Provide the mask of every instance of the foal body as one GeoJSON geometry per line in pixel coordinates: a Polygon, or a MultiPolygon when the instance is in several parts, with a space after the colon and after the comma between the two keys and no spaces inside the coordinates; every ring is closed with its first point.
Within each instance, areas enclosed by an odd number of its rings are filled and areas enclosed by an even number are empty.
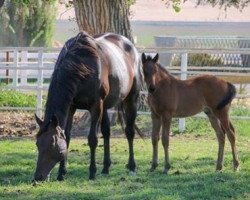
{"type": "Polygon", "coordinates": [[[160,129],[162,129],[162,143],[164,148],[165,158],[165,162],[164,173],[167,173],[170,168],[169,155],[169,139],[170,127],[172,118],[179,117],[186,117],[191,116],[203,111],[207,114],[211,124],[216,133],[219,145],[216,170],[222,170],[224,153],[225,139],[226,134],[231,144],[234,170],[238,170],[239,166],[239,162],[235,143],[236,141],[234,128],[229,118],[228,113],[230,106],[230,104],[236,93],[235,87],[232,84],[225,81],[212,75],[204,75],[192,78],[188,80],[178,80],[162,67],[158,63],[158,53],[153,59],[148,56],[147,59],[144,53],[142,57],[144,76],[149,91],[148,98],[148,103],[150,107],[153,125],[152,136],[153,154],[151,170],[152,171],[158,166],[158,145],[160,129]]]}

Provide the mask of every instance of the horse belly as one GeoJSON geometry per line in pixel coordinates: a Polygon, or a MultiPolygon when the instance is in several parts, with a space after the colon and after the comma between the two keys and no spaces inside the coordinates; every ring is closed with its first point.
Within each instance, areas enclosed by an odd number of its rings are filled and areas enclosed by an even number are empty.
{"type": "Polygon", "coordinates": [[[110,108],[115,106],[123,100],[125,99],[128,94],[131,88],[131,87],[125,80],[125,83],[123,77],[116,77],[110,76],[109,79],[109,86],[110,88],[109,93],[105,99],[104,104],[106,108],[110,108]]]}
{"type": "Polygon", "coordinates": [[[190,100],[180,102],[177,107],[174,117],[187,117],[192,116],[199,113],[203,110],[203,103],[196,100],[188,99],[190,100]]]}

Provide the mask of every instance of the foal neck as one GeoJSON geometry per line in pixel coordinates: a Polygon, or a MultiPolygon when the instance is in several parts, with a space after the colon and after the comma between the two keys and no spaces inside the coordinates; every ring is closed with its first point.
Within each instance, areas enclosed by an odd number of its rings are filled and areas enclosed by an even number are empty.
{"type": "Polygon", "coordinates": [[[175,79],[175,77],[168,72],[164,67],[157,63],[156,64],[156,65],[158,69],[157,72],[159,73],[157,73],[159,81],[160,80],[164,80],[162,79],[166,80],[170,80],[169,81],[173,79],[175,79]]]}

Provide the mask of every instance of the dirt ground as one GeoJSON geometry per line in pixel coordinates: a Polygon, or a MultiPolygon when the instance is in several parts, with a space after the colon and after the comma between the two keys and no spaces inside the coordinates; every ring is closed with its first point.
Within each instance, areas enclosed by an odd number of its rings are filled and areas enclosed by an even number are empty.
{"type": "MultiPolygon", "coordinates": [[[[0,138],[17,137],[21,137],[26,136],[33,137],[37,134],[38,128],[35,121],[34,113],[32,112],[21,112],[17,111],[5,112],[1,111],[0,114],[0,138]]],[[[88,126],[86,121],[86,116],[83,112],[81,113],[77,113],[74,117],[74,121],[72,129],[72,136],[86,136],[88,132],[88,126]]]]}

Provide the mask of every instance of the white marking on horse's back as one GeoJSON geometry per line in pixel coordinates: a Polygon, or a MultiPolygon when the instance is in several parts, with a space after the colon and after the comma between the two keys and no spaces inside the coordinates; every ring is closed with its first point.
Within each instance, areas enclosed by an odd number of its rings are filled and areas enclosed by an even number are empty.
{"type": "Polygon", "coordinates": [[[96,38],[96,40],[104,49],[105,47],[105,54],[106,52],[109,56],[112,63],[111,72],[113,75],[117,76],[120,81],[120,86],[121,94],[122,96],[128,93],[129,89],[129,73],[127,65],[125,62],[124,57],[122,50],[113,43],[106,39],[104,38],[109,34],[106,34],[98,38],[96,38]]]}

